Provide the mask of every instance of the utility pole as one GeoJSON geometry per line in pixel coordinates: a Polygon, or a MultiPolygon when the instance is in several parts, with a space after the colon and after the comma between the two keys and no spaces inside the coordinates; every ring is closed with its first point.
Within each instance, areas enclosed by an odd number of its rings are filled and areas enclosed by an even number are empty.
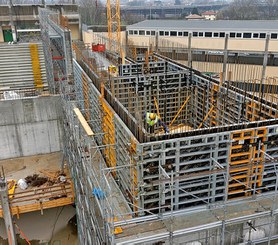
{"type": "Polygon", "coordinates": [[[9,245],[15,245],[17,244],[15,232],[14,228],[11,214],[9,205],[8,192],[8,187],[7,182],[5,178],[3,167],[2,168],[2,174],[0,171],[0,196],[2,209],[4,221],[5,222],[6,232],[8,237],[8,241],[9,245]]]}

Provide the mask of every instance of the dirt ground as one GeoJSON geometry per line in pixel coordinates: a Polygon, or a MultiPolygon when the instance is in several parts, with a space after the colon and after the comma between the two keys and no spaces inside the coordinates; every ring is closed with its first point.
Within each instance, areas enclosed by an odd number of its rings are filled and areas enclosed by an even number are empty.
{"type": "Polygon", "coordinates": [[[62,154],[61,152],[57,152],[55,153],[45,154],[26,157],[16,158],[4,160],[0,160],[0,167],[3,166],[4,168],[5,175],[7,179],[13,179],[17,180],[33,174],[35,173],[40,174],[39,170],[55,171],[59,170],[62,162],[62,154]]]}

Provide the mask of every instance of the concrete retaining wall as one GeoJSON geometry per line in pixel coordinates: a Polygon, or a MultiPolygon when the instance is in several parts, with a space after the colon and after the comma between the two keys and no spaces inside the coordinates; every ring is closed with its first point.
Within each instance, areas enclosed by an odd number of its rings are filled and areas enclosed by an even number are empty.
{"type": "Polygon", "coordinates": [[[60,120],[62,111],[59,101],[60,100],[58,96],[45,96],[43,97],[27,98],[25,99],[0,101],[0,159],[5,159],[54,152],[62,150],[62,125],[60,120]]]}

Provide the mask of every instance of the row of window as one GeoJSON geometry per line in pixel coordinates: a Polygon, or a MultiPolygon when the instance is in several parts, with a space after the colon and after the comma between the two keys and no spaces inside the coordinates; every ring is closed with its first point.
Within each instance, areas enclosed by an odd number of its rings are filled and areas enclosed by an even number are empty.
{"type": "MultiPolygon", "coordinates": [[[[265,39],[267,35],[266,33],[259,33],[243,32],[245,33],[237,32],[232,32],[228,33],[230,38],[244,38],[248,39],[252,38],[257,39],[265,39]]],[[[205,37],[224,38],[225,36],[225,32],[192,32],[192,36],[195,37],[205,37]]],[[[159,36],[164,36],[183,37],[187,37],[189,34],[189,32],[179,31],[160,31],[158,32],[159,36]]],[[[136,35],[151,36],[155,36],[156,32],[152,30],[151,31],[147,30],[148,31],[142,30],[129,30],[129,35],[136,35]]],[[[271,33],[270,36],[271,39],[277,39],[278,37],[278,33],[271,33]]]]}

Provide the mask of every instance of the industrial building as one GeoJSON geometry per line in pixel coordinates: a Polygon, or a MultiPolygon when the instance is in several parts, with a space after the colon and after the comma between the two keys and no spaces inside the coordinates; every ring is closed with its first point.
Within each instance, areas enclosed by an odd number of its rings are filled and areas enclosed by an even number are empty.
{"type": "MultiPolygon", "coordinates": [[[[146,50],[134,49],[134,44],[128,45],[129,36],[126,47],[97,36],[95,42],[101,40],[107,43],[108,50],[104,52],[92,52],[92,46],[82,42],[72,42],[70,29],[64,27],[58,14],[48,9],[39,8],[45,70],[48,86],[42,89],[43,85],[39,76],[41,69],[34,65],[34,89],[40,100],[45,97],[44,91],[47,91],[47,96],[57,98],[52,107],[61,110],[58,126],[62,135],[56,134],[62,144],[55,147],[63,153],[64,160],[69,167],[74,188],[79,240],[81,244],[250,244],[270,244],[278,240],[277,213],[277,189],[278,183],[277,160],[278,149],[277,90],[276,79],[266,82],[265,75],[266,64],[265,57],[261,76],[264,83],[255,81],[243,87],[236,86],[229,78],[227,62],[227,34],[224,39],[225,52],[220,79],[215,79],[199,71],[165,56],[153,44],[146,50]],[[146,113],[155,113],[163,123],[151,125],[146,122],[146,113]],[[124,47],[126,52],[126,57],[121,57],[124,47]]],[[[22,95],[14,101],[24,101],[30,95],[23,89],[15,93],[22,95]]],[[[192,49],[186,50],[192,58],[192,49]]],[[[268,55],[268,49],[263,56],[268,55]]]]}
{"type": "Polygon", "coordinates": [[[233,50],[250,51],[264,51],[264,43],[268,34],[270,39],[270,44],[269,51],[277,51],[277,40],[278,36],[277,21],[253,20],[220,20],[214,21],[200,20],[196,21],[180,20],[146,20],[127,27],[127,34],[130,39],[138,45],[144,43],[147,45],[151,43],[150,36],[158,36],[157,43],[161,39],[170,40],[182,44],[187,44],[189,35],[192,35],[193,48],[216,49],[223,49],[224,45],[224,40],[227,33],[229,36],[229,49],[233,50]]]}

